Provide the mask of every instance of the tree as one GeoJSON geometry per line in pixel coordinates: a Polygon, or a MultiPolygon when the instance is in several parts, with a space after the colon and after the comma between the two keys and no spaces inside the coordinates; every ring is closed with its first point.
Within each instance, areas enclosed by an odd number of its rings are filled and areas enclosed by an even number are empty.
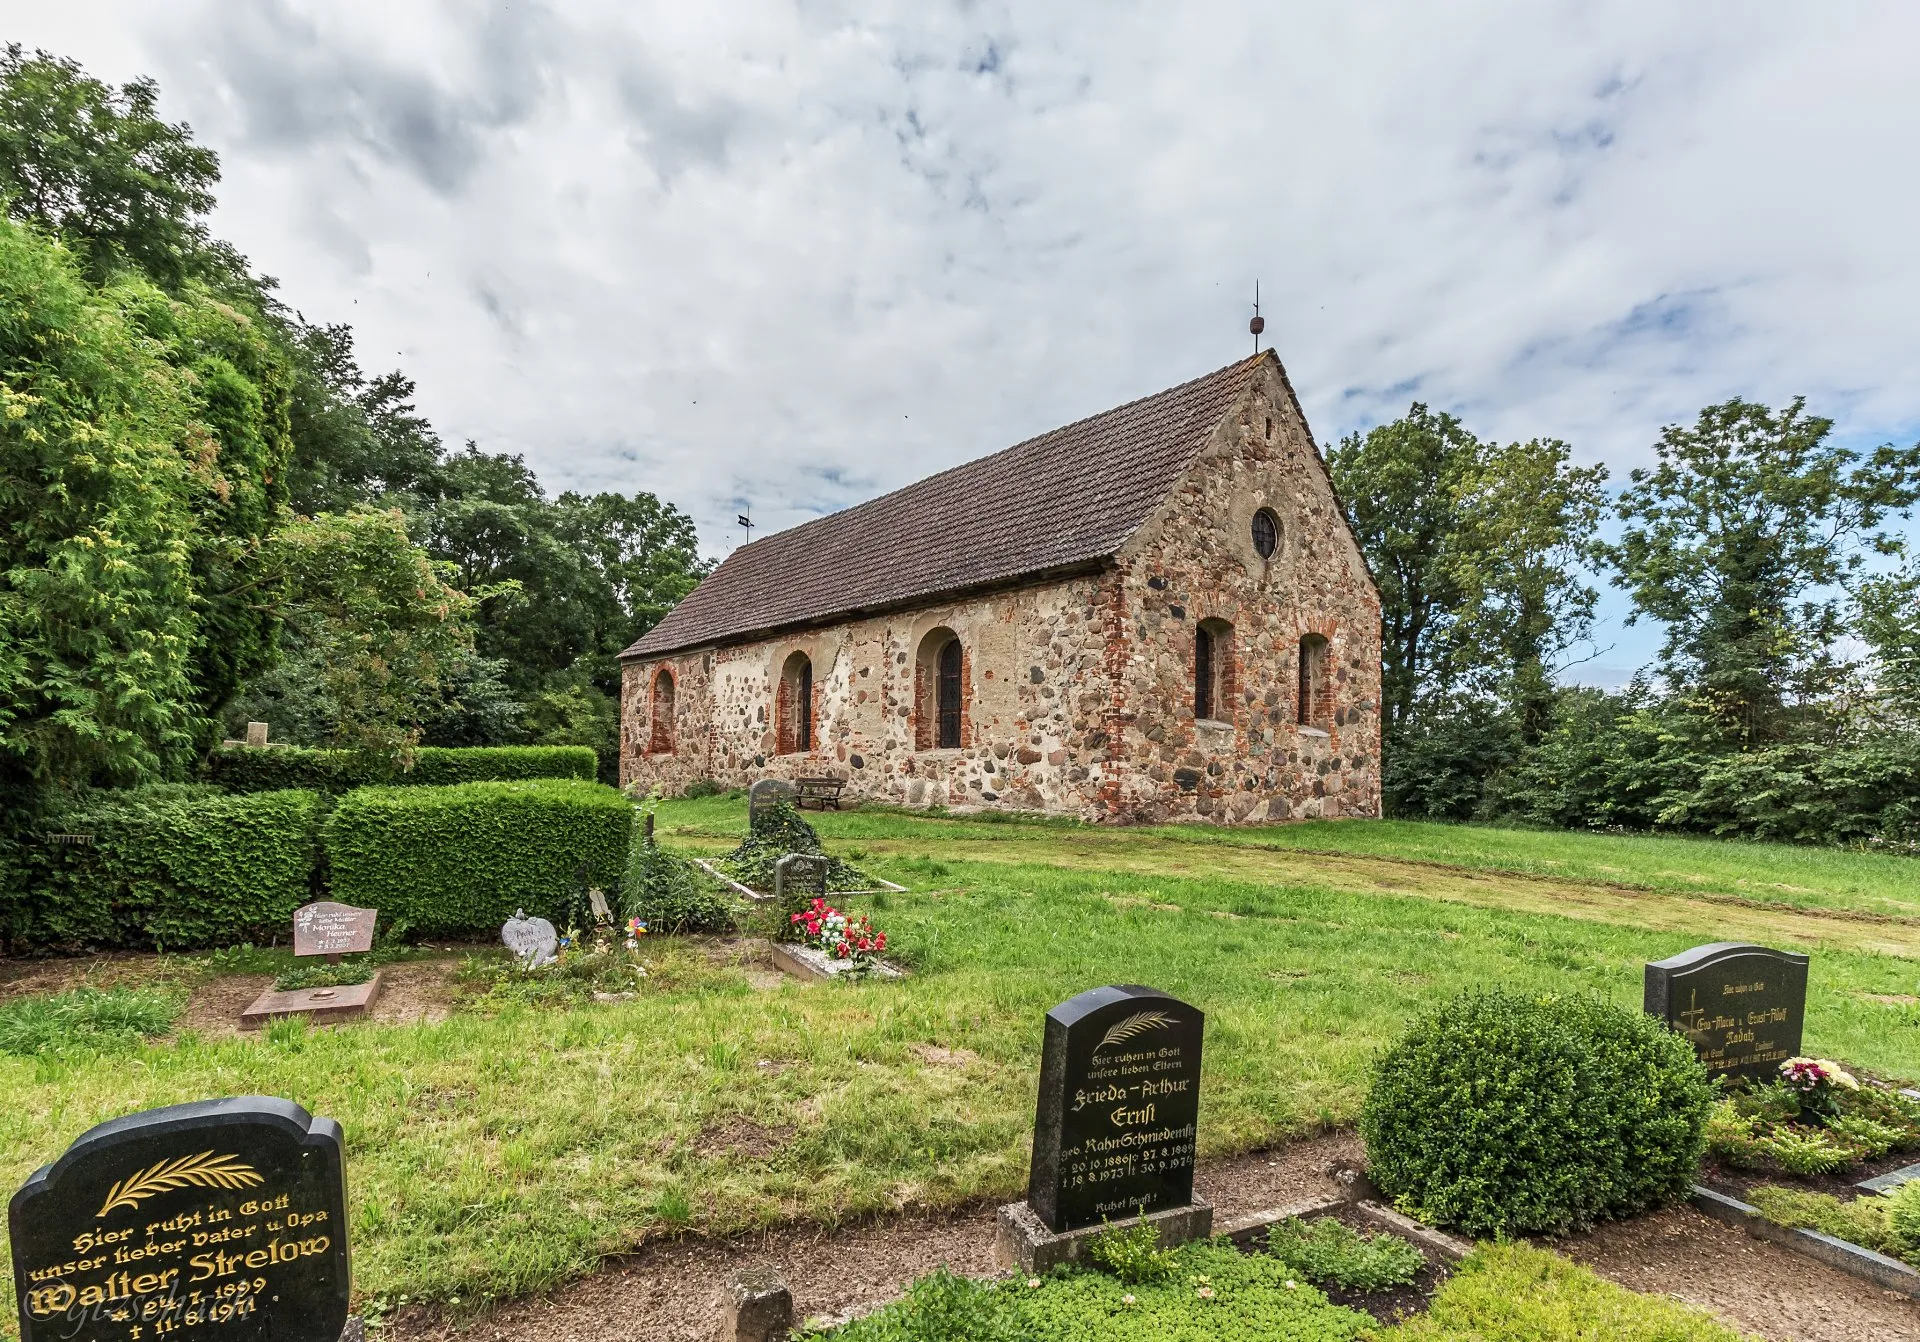
{"type": "Polygon", "coordinates": [[[361,507],[348,513],[294,519],[274,535],[267,549],[265,574],[254,590],[258,601],[277,610],[288,626],[289,656],[252,691],[265,702],[284,701],[295,732],[310,743],[348,749],[398,763],[420,740],[422,719],[432,713],[452,677],[465,670],[473,649],[473,612],[489,592],[465,593],[447,584],[451,571],[409,540],[402,512],[361,507]]]}
{"type": "Polygon", "coordinates": [[[348,510],[357,504],[387,501],[416,504],[435,495],[443,453],[440,439],[414,405],[415,384],[397,371],[368,379],[356,362],[352,328],[343,324],[308,326],[292,314],[282,314],[284,338],[291,351],[294,374],[290,425],[297,444],[290,483],[291,507],[305,515],[348,510]]]}
{"type": "Polygon", "coordinates": [[[1891,551],[1896,541],[1878,529],[1887,516],[1905,513],[1920,496],[1920,445],[1902,449],[1886,444],[1865,457],[1829,442],[1832,421],[1805,414],[1803,397],[1780,412],[1738,398],[1704,409],[1692,427],[1668,426],[1656,445],[1657,465],[1635,471],[1618,507],[1626,527],[1619,542],[1603,550],[1635,604],[1634,620],[1649,615],[1667,627],[1659,665],[1670,686],[1689,695],[1732,742],[1744,746],[1783,738],[1790,704],[1809,702],[1833,686],[1839,666],[1832,649],[1842,630],[1840,587],[1860,573],[1867,550],[1891,551]]]}
{"type": "Polygon", "coordinates": [[[87,287],[66,249],[0,220],[0,771],[16,782],[43,785],[154,778],[181,764],[196,734],[194,499],[204,494],[218,445],[197,418],[189,376],[170,361],[164,330],[173,316],[167,300],[143,281],[130,279],[97,291],[87,287]]]}
{"type": "Polygon", "coordinates": [[[1418,704],[1470,693],[1523,701],[1526,730],[1533,732],[1553,669],[1551,662],[1589,630],[1596,594],[1578,578],[1578,567],[1604,504],[1604,467],[1573,467],[1565,443],[1538,439],[1503,447],[1476,439],[1456,418],[1415,403],[1401,420],[1350,436],[1326,453],[1329,469],[1381,591],[1383,630],[1383,723],[1389,743],[1399,741],[1418,704]]]}
{"type": "Polygon", "coordinates": [[[242,259],[229,248],[212,240],[201,218],[214,206],[212,189],[219,179],[217,154],[194,143],[185,123],[165,123],[156,114],[158,87],[151,79],[136,79],[117,90],[86,75],[77,63],[37,51],[29,58],[15,42],[0,57],[0,195],[6,196],[8,213],[68,242],[89,279],[99,284],[124,265],[136,268],[170,292],[196,276],[224,289],[252,290],[242,259]]]}

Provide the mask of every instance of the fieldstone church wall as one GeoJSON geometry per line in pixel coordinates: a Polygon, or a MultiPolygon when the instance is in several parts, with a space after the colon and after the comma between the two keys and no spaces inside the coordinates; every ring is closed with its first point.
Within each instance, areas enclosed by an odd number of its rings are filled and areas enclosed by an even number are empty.
{"type": "Polygon", "coordinates": [[[761,777],[831,774],[848,779],[848,796],[919,804],[1041,810],[1121,823],[1198,819],[1226,823],[1379,814],[1379,602],[1278,362],[1269,359],[1154,516],[1098,571],[766,638],[627,661],[623,683],[622,782],[677,792],[700,778],[742,787],[761,777]],[[960,745],[940,749],[932,705],[939,646],[957,637],[964,705],[960,745]],[[1212,717],[1196,717],[1197,630],[1213,635],[1212,717]],[[811,668],[811,741],[796,733],[795,653],[811,668]],[[1264,508],[1278,525],[1273,555],[1262,558],[1254,539],[1254,516],[1264,508]]]}

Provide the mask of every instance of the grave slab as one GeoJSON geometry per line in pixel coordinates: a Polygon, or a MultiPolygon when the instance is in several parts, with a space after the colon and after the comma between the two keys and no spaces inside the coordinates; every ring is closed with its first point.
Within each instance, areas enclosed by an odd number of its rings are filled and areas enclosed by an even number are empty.
{"type": "MultiPolygon", "coordinates": [[[[785,972],[799,978],[811,980],[831,980],[846,975],[851,967],[848,961],[834,959],[816,947],[774,942],[770,956],[775,966],[785,972]]],[[[870,972],[874,977],[892,979],[903,977],[901,970],[883,961],[874,965],[870,972]]]]}
{"type": "Polygon", "coordinates": [[[240,1024],[243,1029],[259,1029],[272,1020],[292,1016],[305,1016],[315,1025],[348,1020],[364,1016],[379,995],[382,986],[381,971],[376,970],[370,980],[360,984],[280,991],[270,989],[259,996],[241,1015],[240,1024]]]}

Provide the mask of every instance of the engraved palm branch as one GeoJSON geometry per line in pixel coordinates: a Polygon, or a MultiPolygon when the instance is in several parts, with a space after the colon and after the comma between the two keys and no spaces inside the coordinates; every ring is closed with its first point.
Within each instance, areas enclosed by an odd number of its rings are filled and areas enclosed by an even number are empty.
{"type": "Polygon", "coordinates": [[[1125,1042],[1152,1030],[1166,1028],[1178,1023],[1170,1014],[1164,1011],[1145,1011],[1128,1017],[1109,1029],[1093,1051],[1097,1053],[1107,1046],[1125,1042]]]}
{"type": "Polygon", "coordinates": [[[236,1189],[261,1185],[265,1180],[253,1167],[241,1162],[233,1155],[215,1155],[209,1151],[161,1162],[112,1186],[97,1217],[102,1217],[118,1207],[135,1207],[146,1198],[185,1187],[236,1189]]]}

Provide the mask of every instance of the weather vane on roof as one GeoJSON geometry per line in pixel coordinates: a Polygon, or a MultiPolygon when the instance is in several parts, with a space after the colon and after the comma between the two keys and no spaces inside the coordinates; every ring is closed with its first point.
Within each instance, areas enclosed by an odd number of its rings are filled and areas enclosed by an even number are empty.
{"type": "Polygon", "coordinates": [[[751,533],[752,523],[748,514],[742,513],[737,516],[737,523],[746,529],[746,541],[742,543],[750,543],[751,539],[751,533]]]}
{"type": "Polygon", "coordinates": [[[1254,302],[1254,313],[1249,323],[1249,330],[1253,337],[1253,352],[1257,356],[1260,350],[1260,338],[1265,328],[1264,319],[1260,312],[1259,282],[1256,278],[1256,286],[1254,302]]]}

